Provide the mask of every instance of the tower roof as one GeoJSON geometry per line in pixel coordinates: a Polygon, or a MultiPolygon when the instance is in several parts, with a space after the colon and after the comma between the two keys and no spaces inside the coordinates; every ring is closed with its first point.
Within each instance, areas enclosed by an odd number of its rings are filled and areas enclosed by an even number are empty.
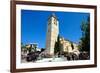
{"type": "Polygon", "coordinates": [[[52,13],[52,17],[53,17],[57,18],[55,14],[56,13],[52,13]]]}
{"type": "Polygon", "coordinates": [[[56,13],[52,13],[48,19],[52,17],[56,18],[57,20],[57,16],[54,14],[56,13]]]}

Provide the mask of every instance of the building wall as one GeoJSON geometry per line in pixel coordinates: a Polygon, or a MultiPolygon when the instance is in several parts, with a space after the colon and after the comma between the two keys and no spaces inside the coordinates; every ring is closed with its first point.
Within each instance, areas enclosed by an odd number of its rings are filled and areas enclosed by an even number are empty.
{"type": "Polygon", "coordinates": [[[78,52],[78,45],[74,43],[72,43],[74,48],[75,49],[72,49],[71,42],[67,40],[63,39],[65,38],[60,38],[60,41],[62,46],[62,50],[60,51],[65,52],[70,52],[68,53],[73,52],[78,52]]]}
{"type": "Polygon", "coordinates": [[[48,21],[47,32],[46,45],[46,52],[49,54],[53,55],[54,53],[54,47],[55,43],[57,40],[58,35],[59,31],[59,30],[58,26],[59,28],[58,24],[59,26],[57,19],[55,17],[51,16],[48,21]]]}

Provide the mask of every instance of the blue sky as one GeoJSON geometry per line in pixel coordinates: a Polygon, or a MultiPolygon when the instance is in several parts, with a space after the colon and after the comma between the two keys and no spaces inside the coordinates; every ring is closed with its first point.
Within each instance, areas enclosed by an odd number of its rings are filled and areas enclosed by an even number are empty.
{"type": "Polygon", "coordinates": [[[59,30],[60,36],[61,36],[71,41],[78,43],[79,40],[82,35],[82,32],[80,28],[82,21],[87,20],[87,18],[89,15],[89,13],[85,13],[73,12],[62,12],[56,11],[58,12],[47,11],[43,11],[27,10],[21,10],[21,42],[24,44],[34,43],[38,43],[38,47],[41,48],[45,48],[46,42],[46,36],[47,24],[48,18],[52,13],[56,13],[55,14],[57,17],[59,21],[59,30]]]}

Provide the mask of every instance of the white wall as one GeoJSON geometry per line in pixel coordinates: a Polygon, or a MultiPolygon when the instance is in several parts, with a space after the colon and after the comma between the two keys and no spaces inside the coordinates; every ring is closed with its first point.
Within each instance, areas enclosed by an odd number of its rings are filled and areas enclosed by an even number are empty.
{"type": "MultiPolygon", "coordinates": [[[[0,73],[10,73],[10,0],[0,0],[0,73]]],[[[100,25],[100,19],[99,21],[100,17],[100,1],[98,0],[33,0],[36,1],[44,1],[49,2],[64,3],[69,3],[78,4],[82,4],[97,5],[98,7],[98,14],[97,16],[98,20],[97,24],[98,23],[97,27],[98,31],[98,38],[97,43],[98,41],[98,47],[97,45],[98,49],[97,50],[98,54],[97,52],[98,57],[96,58],[98,58],[98,62],[96,63],[98,63],[98,67],[96,68],[92,68],[76,69],[60,70],[51,71],[47,71],[43,72],[45,71],[38,72],[34,72],[35,73],[50,73],[54,72],[59,73],[99,73],[100,71],[100,56],[99,58],[100,52],[99,54],[100,50],[99,48],[100,48],[99,42],[100,44],[100,35],[99,30],[100,32],[100,27],[99,23],[100,25]]],[[[30,72],[30,73],[34,73],[32,72],[30,72]]]]}

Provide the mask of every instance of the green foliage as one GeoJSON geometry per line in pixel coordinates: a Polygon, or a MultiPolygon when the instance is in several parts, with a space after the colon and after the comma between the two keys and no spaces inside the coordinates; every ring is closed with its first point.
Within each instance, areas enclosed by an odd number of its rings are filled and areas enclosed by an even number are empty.
{"type": "Polygon", "coordinates": [[[60,37],[58,34],[57,41],[55,42],[54,51],[55,54],[60,52],[61,48],[60,37]]]}
{"type": "Polygon", "coordinates": [[[32,50],[30,46],[29,48],[27,48],[29,52],[29,54],[32,50]]]}
{"type": "Polygon", "coordinates": [[[71,43],[72,51],[74,48],[74,46],[72,42],[71,43]]]}
{"type": "Polygon", "coordinates": [[[88,17],[87,21],[83,21],[81,25],[82,34],[82,38],[81,36],[79,47],[81,51],[85,51],[89,53],[90,53],[90,18],[88,17]]]}

